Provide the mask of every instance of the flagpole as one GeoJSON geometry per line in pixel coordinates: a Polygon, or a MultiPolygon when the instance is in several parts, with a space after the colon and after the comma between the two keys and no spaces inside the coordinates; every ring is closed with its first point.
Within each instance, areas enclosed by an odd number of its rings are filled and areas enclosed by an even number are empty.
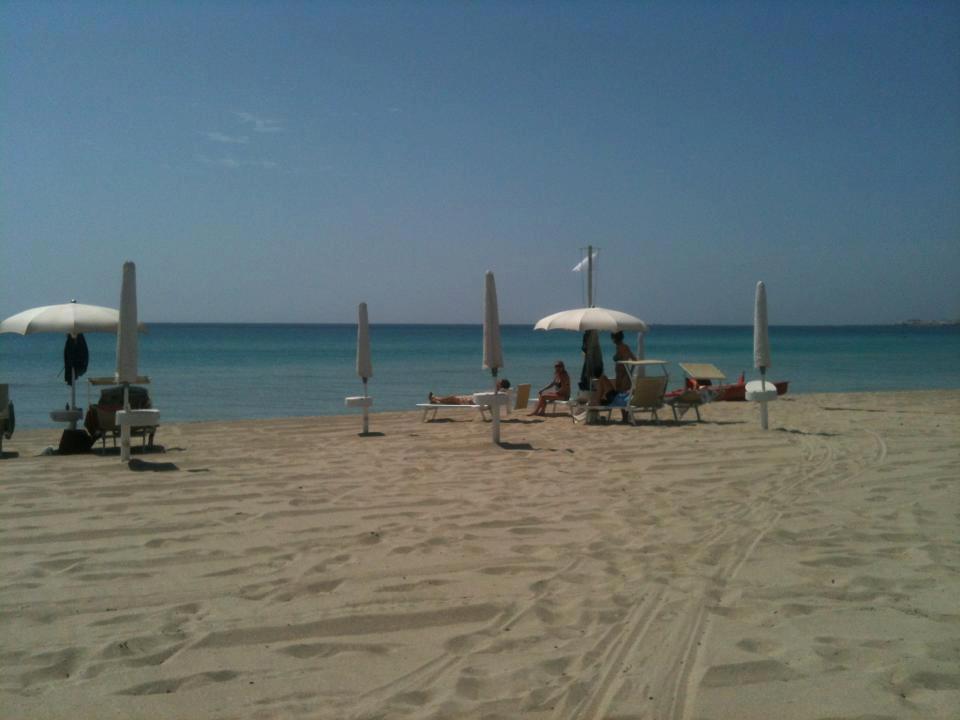
{"type": "Polygon", "coordinates": [[[593,307],[593,254],[592,245],[588,245],[587,251],[588,273],[588,280],[587,284],[588,290],[588,307],[593,307]]]}

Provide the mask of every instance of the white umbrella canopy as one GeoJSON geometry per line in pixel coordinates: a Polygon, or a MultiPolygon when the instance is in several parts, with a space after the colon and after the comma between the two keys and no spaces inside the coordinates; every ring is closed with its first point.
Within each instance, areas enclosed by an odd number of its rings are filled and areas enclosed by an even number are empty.
{"type": "MultiPolygon", "coordinates": [[[[75,337],[82,334],[97,332],[116,332],[120,321],[120,314],[117,309],[80,303],[73,301],[69,303],[37,307],[20,312],[0,322],[0,333],[14,333],[25,335],[40,333],[62,333],[75,337]]],[[[70,409],[76,409],[75,391],[76,387],[75,378],[71,378],[71,396],[70,409]]],[[[146,329],[141,323],[138,328],[141,332],[146,329]]],[[[71,422],[71,428],[75,428],[75,422],[71,422]]]]}
{"type": "Polygon", "coordinates": [[[36,307],[16,314],[0,322],[0,333],[17,333],[23,335],[46,332],[64,333],[74,335],[82,333],[101,332],[116,332],[120,314],[116,309],[73,302],[64,304],[36,307]]]}
{"type": "Polygon", "coordinates": [[[621,331],[629,331],[646,332],[648,328],[647,324],[639,318],[620,311],[597,307],[589,307],[562,311],[542,318],[534,326],[534,330],[568,330],[581,332],[591,330],[614,332],[621,331]]]}

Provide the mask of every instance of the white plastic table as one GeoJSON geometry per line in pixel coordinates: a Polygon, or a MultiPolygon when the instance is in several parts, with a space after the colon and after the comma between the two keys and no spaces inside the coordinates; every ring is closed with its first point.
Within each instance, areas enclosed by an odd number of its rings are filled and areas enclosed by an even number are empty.
{"type": "Polygon", "coordinates": [[[767,403],[777,399],[777,391],[775,385],[771,381],[763,380],[753,380],[745,384],[745,398],[749,401],[758,402],[760,406],[761,422],[761,427],[766,430],[768,427],[767,403]]]}
{"type": "Polygon", "coordinates": [[[160,412],[156,409],[137,409],[135,410],[118,410],[115,414],[116,422],[121,430],[121,460],[125,462],[130,459],[130,446],[131,428],[136,427],[156,427],[159,423],[160,412]]]}
{"type": "Polygon", "coordinates": [[[70,423],[70,430],[75,430],[77,422],[81,420],[83,416],[82,410],[78,409],[66,409],[62,410],[55,410],[50,412],[50,419],[56,422],[70,423]]]}
{"type": "Polygon", "coordinates": [[[493,443],[500,444],[500,407],[510,404],[510,396],[506,393],[483,392],[485,393],[475,393],[473,396],[475,404],[489,407],[491,412],[492,420],[492,425],[493,443]]]}

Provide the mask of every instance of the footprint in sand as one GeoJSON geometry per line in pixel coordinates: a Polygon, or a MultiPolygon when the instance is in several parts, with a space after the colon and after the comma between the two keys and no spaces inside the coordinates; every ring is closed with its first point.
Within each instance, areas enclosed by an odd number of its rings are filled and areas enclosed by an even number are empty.
{"type": "Polygon", "coordinates": [[[782,663],[770,659],[766,660],[732,664],[716,665],[709,668],[701,682],[703,686],[711,688],[728,687],[777,681],[793,680],[801,675],[782,663]]]}
{"type": "Polygon", "coordinates": [[[63,650],[39,654],[24,660],[24,664],[41,664],[42,667],[23,673],[20,677],[22,684],[26,687],[39,683],[68,679],[75,673],[81,659],[86,652],[79,648],[68,648],[63,650]]]}
{"type": "Polygon", "coordinates": [[[182,690],[199,688],[214,683],[226,682],[239,676],[238,672],[228,670],[207,672],[179,678],[166,679],[138,685],[116,693],[120,695],[132,695],[137,696],[173,693],[182,690]]]}
{"type": "Polygon", "coordinates": [[[737,643],[736,647],[748,652],[763,655],[771,655],[782,650],[782,645],[775,641],[753,638],[745,638],[737,643]]]}

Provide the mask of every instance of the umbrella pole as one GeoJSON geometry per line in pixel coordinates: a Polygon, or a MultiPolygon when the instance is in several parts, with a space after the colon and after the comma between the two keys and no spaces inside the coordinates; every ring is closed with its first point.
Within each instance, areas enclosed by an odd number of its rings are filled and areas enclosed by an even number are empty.
{"type": "MultiPolygon", "coordinates": [[[[768,421],[767,402],[765,398],[759,403],[760,407],[761,425],[762,429],[767,430],[768,428],[768,421]]],[[[765,391],[766,389],[765,384],[765,367],[760,367],[761,377],[761,389],[765,391]]]]}
{"type": "MultiPolygon", "coordinates": [[[[71,367],[71,398],[70,411],[76,411],[76,392],[75,388],[76,378],[76,372],[75,368],[71,367]]],[[[77,420],[71,420],[70,425],[70,430],[76,430],[77,420]]]]}
{"type": "Polygon", "coordinates": [[[593,252],[592,245],[588,245],[587,252],[588,274],[588,307],[593,307],[593,252]]]}
{"type": "MultiPolygon", "coordinates": [[[[131,429],[129,421],[126,421],[121,424],[121,458],[122,462],[128,462],[130,459],[130,439],[131,429]]],[[[125,414],[130,412],[129,393],[129,384],[124,382],[123,386],[124,410],[125,414]]]]}
{"type": "MultiPolygon", "coordinates": [[[[645,336],[642,331],[637,334],[637,351],[636,356],[638,360],[645,360],[645,336]]],[[[642,365],[636,367],[636,377],[645,377],[645,369],[642,365]]]]}
{"type": "MultiPolygon", "coordinates": [[[[491,406],[492,437],[494,444],[500,444],[500,409],[499,398],[495,398],[494,402],[491,406]]],[[[499,386],[496,378],[498,373],[497,369],[493,369],[492,374],[494,381],[494,394],[499,394],[499,386]]]]}
{"type": "MultiPolygon", "coordinates": [[[[363,434],[367,435],[369,431],[368,416],[368,407],[365,403],[363,409],[363,434]]],[[[365,399],[367,396],[367,382],[368,378],[362,378],[363,384],[363,395],[365,399]]]]}

